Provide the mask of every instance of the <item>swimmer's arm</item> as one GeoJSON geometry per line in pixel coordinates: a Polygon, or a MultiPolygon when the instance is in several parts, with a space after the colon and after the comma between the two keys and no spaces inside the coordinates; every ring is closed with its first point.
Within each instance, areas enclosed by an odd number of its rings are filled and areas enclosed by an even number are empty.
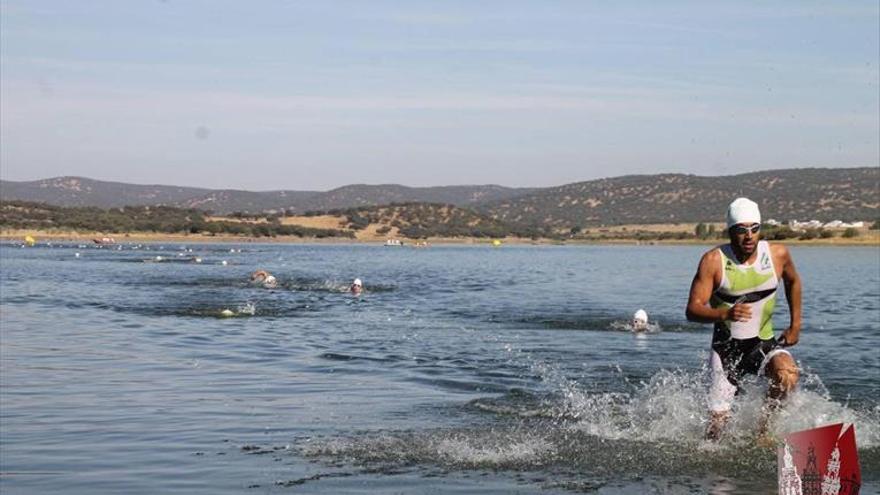
{"type": "Polygon", "coordinates": [[[801,280],[788,250],[784,245],[775,245],[774,250],[783,266],[782,273],[782,277],[785,288],[785,292],[790,314],[790,327],[784,331],[782,335],[788,345],[793,345],[798,342],[802,324],[802,287],[801,280]]]}
{"type": "Polygon", "coordinates": [[[689,321],[704,323],[712,323],[728,319],[729,309],[721,308],[713,308],[708,304],[715,286],[716,271],[720,263],[719,255],[717,250],[713,250],[703,255],[691,285],[688,302],[686,309],[686,316],[689,321]]]}

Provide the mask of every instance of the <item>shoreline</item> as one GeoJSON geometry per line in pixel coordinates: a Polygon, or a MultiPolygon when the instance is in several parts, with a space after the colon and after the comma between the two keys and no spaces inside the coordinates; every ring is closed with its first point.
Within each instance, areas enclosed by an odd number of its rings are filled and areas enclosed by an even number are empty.
{"type": "MultiPolygon", "coordinates": [[[[208,235],[200,234],[174,234],[143,232],[133,232],[114,234],[92,232],[24,230],[0,230],[0,242],[23,242],[25,236],[31,235],[39,242],[46,240],[54,242],[75,242],[92,244],[94,238],[111,237],[116,240],[115,244],[134,243],[197,243],[242,244],[258,243],[275,244],[325,244],[336,245],[347,244],[384,245],[386,238],[370,238],[364,239],[336,237],[324,238],[288,236],[266,237],[248,237],[229,234],[208,235]]],[[[503,244],[520,245],[614,245],[626,246],[647,245],[714,245],[723,243],[724,239],[690,239],[640,240],[633,238],[601,239],[569,239],[565,240],[518,238],[499,238],[503,244]]],[[[791,239],[770,241],[795,246],[847,246],[880,247],[880,231],[866,231],[858,237],[852,238],[837,237],[825,239],[818,238],[807,240],[791,239]]],[[[431,238],[424,240],[399,239],[404,243],[404,247],[413,247],[418,242],[427,241],[427,245],[492,245],[493,238],[468,238],[431,238]]]]}

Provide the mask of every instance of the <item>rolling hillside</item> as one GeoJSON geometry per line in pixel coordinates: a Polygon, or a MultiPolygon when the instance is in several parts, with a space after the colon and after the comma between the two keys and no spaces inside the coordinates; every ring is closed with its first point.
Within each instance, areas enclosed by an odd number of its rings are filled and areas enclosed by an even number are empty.
{"type": "Polygon", "coordinates": [[[91,206],[103,208],[148,205],[174,205],[209,193],[210,189],[154,185],[140,185],[116,182],[101,181],[78,177],[58,177],[42,180],[21,182],[9,181],[0,181],[0,198],[7,201],[14,200],[36,202],[60,206],[71,206],[82,207],[91,206]]]}
{"type": "Polygon", "coordinates": [[[626,176],[582,182],[547,188],[510,188],[493,185],[429,187],[410,187],[399,185],[350,185],[324,192],[286,190],[258,192],[234,190],[221,190],[155,185],[137,185],[72,177],[65,177],[29,182],[0,181],[0,199],[40,202],[60,206],[93,206],[102,208],[155,205],[211,211],[217,214],[279,212],[298,216],[309,212],[371,207],[399,203],[430,203],[469,208],[519,230],[565,231],[570,229],[612,225],[705,222],[723,221],[724,211],[730,200],[739,195],[748,196],[761,204],[765,218],[832,221],[876,220],[880,215],[880,167],[839,169],[821,168],[775,170],[716,177],[675,174],[626,176]]]}
{"type": "Polygon", "coordinates": [[[487,202],[507,199],[539,190],[534,188],[511,188],[493,185],[424,187],[417,188],[393,184],[379,185],[369,185],[359,184],[345,186],[312,196],[301,211],[315,211],[367,206],[386,205],[394,203],[439,203],[460,206],[470,206],[487,202]]]}
{"type": "Polygon", "coordinates": [[[240,212],[288,211],[294,213],[301,213],[312,210],[324,210],[405,202],[448,203],[461,206],[508,198],[533,191],[527,188],[516,189],[493,185],[427,187],[410,187],[399,185],[348,185],[325,192],[289,190],[267,191],[220,190],[158,185],[140,185],[102,181],[79,177],[60,177],[28,182],[0,181],[0,198],[7,201],[13,200],[38,202],[60,206],[92,206],[102,208],[129,206],[160,205],[184,208],[196,208],[221,214],[240,212]]]}
{"type": "Polygon", "coordinates": [[[59,177],[43,180],[24,182],[0,181],[0,198],[7,201],[13,200],[39,202],[59,206],[111,208],[127,206],[168,206],[224,212],[239,211],[249,211],[258,212],[300,202],[318,193],[311,191],[278,191],[256,192],[236,190],[220,190],[160,185],[142,185],[95,180],[81,177],[59,177]]]}
{"type": "Polygon", "coordinates": [[[508,224],[521,226],[538,225],[559,230],[604,225],[673,223],[723,221],[726,207],[736,196],[746,196],[760,203],[764,219],[791,220],[874,220],[880,213],[880,168],[852,168],[847,169],[796,169],[769,171],[718,177],[671,174],[628,176],[577,183],[542,190],[515,198],[481,204],[479,210],[508,224]]]}
{"type": "Polygon", "coordinates": [[[310,213],[313,215],[340,217],[340,226],[356,231],[366,231],[370,235],[393,237],[400,236],[413,239],[433,237],[457,238],[462,237],[484,238],[495,237],[543,237],[549,233],[540,228],[518,227],[509,225],[470,209],[449,204],[431,203],[395,203],[390,205],[361,207],[310,213]]]}

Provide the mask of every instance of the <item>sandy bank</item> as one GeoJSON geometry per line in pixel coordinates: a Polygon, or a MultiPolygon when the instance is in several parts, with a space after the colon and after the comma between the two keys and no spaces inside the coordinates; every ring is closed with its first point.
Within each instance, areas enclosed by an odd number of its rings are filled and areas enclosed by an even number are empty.
{"type": "MultiPolygon", "coordinates": [[[[39,241],[92,243],[94,238],[113,237],[117,243],[280,243],[303,244],[384,244],[385,238],[374,234],[355,239],[347,238],[317,238],[290,236],[264,237],[250,237],[227,234],[208,235],[204,234],[174,234],[145,232],[113,233],[81,232],[65,230],[54,231],[42,230],[1,230],[0,241],[22,241],[27,234],[39,241]]],[[[505,244],[564,245],[711,245],[722,243],[717,239],[701,240],[697,239],[640,241],[633,238],[607,239],[573,239],[564,241],[549,239],[505,238],[500,240],[505,244]]],[[[880,230],[862,231],[858,237],[852,238],[835,237],[824,239],[774,241],[790,245],[821,246],[880,246],[880,230]]],[[[427,244],[453,244],[468,245],[491,244],[492,239],[482,238],[429,238],[427,244]]],[[[400,239],[407,245],[414,245],[416,240],[400,239]]]]}

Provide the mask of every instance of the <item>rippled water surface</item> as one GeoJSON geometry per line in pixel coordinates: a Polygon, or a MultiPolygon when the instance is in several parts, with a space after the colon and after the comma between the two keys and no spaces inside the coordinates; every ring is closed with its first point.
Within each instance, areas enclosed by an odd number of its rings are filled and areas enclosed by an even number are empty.
{"type": "MultiPolygon", "coordinates": [[[[755,447],[755,423],[761,403],[760,381],[739,398],[728,435],[720,444],[705,443],[705,370],[710,328],[686,322],[683,315],[689,285],[703,247],[516,247],[408,247],[297,245],[159,245],[104,247],[41,244],[34,248],[0,245],[0,492],[7,493],[622,493],[776,493],[775,452],[755,447]],[[642,306],[656,323],[651,334],[632,334],[625,322],[642,306]],[[248,285],[248,274],[259,268],[271,271],[280,283],[274,291],[248,285]],[[353,277],[362,278],[367,291],[358,298],[345,292],[353,277]]],[[[865,485],[861,493],[878,493],[880,476],[880,251],[876,248],[795,248],[791,249],[804,282],[805,329],[794,352],[803,369],[802,385],[772,426],[779,433],[840,421],[855,422],[865,485]]],[[[787,308],[781,296],[775,320],[780,330],[787,322],[787,308]]]]}

